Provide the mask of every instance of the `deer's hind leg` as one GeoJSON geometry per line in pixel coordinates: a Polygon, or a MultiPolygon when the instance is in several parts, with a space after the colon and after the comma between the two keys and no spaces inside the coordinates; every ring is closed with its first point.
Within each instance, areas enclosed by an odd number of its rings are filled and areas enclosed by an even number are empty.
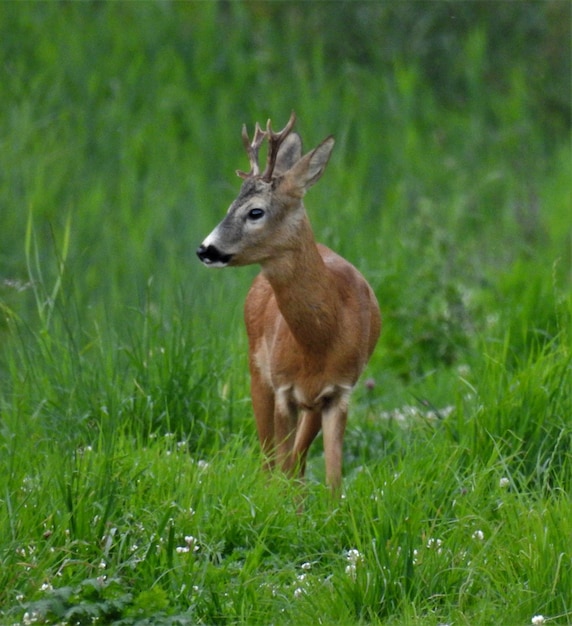
{"type": "Polygon", "coordinates": [[[291,456],[292,469],[297,470],[300,478],[304,477],[308,452],[311,445],[321,429],[321,410],[313,410],[303,409],[300,414],[296,430],[296,434],[292,451],[291,456]]]}

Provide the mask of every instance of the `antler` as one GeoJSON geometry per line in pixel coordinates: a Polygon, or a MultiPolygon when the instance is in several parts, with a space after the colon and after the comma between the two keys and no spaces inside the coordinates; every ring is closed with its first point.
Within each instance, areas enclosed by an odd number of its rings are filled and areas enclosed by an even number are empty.
{"type": "Polygon", "coordinates": [[[267,162],[265,170],[261,177],[264,180],[268,182],[271,180],[276,161],[277,156],[281,145],[291,131],[296,121],[296,116],[293,110],[287,124],[279,133],[275,133],[272,131],[270,118],[267,122],[267,127],[266,134],[268,138],[269,145],[267,158],[267,162]]]}
{"type": "Polygon", "coordinates": [[[260,178],[265,181],[269,182],[271,180],[277,157],[280,146],[291,131],[297,119],[293,111],[286,126],[278,134],[272,131],[270,118],[267,122],[267,130],[263,131],[257,121],[254,136],[252,142],[249,141],[246,125],[243,125],[242,134],[242,140],[250,160],[251,170],[247,173],[243,171],[237,170],[237,175],[243,179],[260,176],[260,169],[258,161],[258,153],[263,140],[268,137],[269,146],[268,150],[266,168],[260,178]]]}
{"type": "Polygon", "coordinates": [[[259,175],[260,171],[258,160],[258,151],[264,139],[268,133],[262,130],[257,122],[255,126],[255,131],[253,139],[251,143],[248,137],[246,124],[243,125],[242,132],[242,139],[250,161],[251,169],[249,173],[238,170],[236,172],[238,176],[244,179],[257,176],[259,175]]]}

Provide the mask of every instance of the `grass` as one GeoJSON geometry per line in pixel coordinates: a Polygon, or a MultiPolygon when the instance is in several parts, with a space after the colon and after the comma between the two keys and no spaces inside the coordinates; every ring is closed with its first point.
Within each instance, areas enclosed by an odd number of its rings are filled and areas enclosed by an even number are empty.
{"type": "Polygon", "coordinates": [[[541,614],[549,624],[571,624],[572,340],[569,72],[552,50],[569,46],[569,5],[555,2],[498,9],[483,5],[448,5],[456,20],[442,20],[444,6],[358,4],[188,3],[1,4],[0,152],[0,475],[0,624],[374,624],[411,626],[525,624],[541,614]],[[334,502],[324,486],[320,442],[312,448],[305,487],[262,472],[249,398],[242,302],[256,268],[207,273],[194,258],[194,249],[224,213],[239,188],[232,171],[244,166],[239,126],[272,116],[278,127],[295,107],[307,148],[333,132],[337,143],[328,171],[306,200],[317,237],[360,267],[376,291],[385,318],[382,338],[355,396],[344,451],[344,497],[334,502]],[[500,26],[509,18],[512,40],[500,26]]]}

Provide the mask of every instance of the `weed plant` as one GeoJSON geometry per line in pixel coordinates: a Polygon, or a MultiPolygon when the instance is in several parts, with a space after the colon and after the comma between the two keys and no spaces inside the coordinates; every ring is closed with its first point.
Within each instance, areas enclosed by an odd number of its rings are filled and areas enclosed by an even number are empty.
{"type": "Polygon", "coordinates": [[[572,225],[570,209],[570,4],[557,1],[541,3],[281,3],[0,3],[0,470],[0,623],[85,625],[288,624],[481,625],[572,624],[572,225]],[[325,177],[308,196],[307,206],[317,237],[359,266],[376,291],[384,317],[383,336],[354,399],[346,440],[343,498],[334,501],[324,487],[320,442],[313,446],[305,485],[263,473],[250,407],[241,305],[256,268],[209,273],[197,263],[193,250],[223,214],[239,186],[232,173],[244,164],[239,127],[272,117],[278,127],[294,108],[307,148],[333,132],[337,146],[325,177]]]}

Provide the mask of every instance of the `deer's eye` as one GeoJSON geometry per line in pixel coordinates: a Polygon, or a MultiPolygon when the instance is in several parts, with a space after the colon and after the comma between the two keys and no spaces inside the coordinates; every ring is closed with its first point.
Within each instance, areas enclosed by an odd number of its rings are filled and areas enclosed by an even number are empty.
{"type": "Polygon", "coordinates": [[[248,213],[248,219],[253,220],[251,221],[256,221],[260,219],[264,216],[265,212],[263,209],[259,208],[252,208],[248,213]]]}

